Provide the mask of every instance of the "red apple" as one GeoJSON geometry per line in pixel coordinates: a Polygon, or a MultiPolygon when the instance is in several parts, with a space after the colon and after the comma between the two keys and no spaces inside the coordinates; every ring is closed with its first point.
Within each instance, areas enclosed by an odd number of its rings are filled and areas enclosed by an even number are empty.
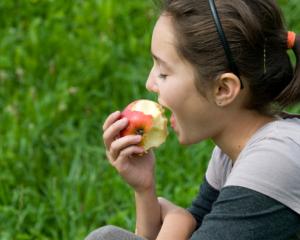
{"type": "Polygon", "coordinates": [[[123,111],[121,115],[122,117],[126,117],[129,121],[128,126],[120,133],[121,137],[128,135],[137,135],[137,134],[142,136],[142,140],[140,145],[144,147],[145,151],[153,147],[157,147],[165,141],[168,134],[167,125],[167,119],[164,114],[164,110],[162,106],[155,102],[154,101],[141,99],[142,100],[137,100],[129,104],[123,111]]]}

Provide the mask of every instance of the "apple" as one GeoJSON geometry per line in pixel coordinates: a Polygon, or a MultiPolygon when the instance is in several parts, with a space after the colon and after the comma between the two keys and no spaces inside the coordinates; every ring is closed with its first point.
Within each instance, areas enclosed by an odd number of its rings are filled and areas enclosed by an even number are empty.
{"type": "Polygon", "coordinates": [[[121,118],[126,117],[128,120],[128,124],[126,128],[119,133],[121,137],[128,135],[141,135],[142,139],[140,144],[146,151],[153,147],[157,147],[164,143],[166,139],[168,134],[167,123],[168,121],[164,114],[164,108],[159,104],[153,101],[144,99],[140,99],[135,101],[131,103],[123,110],[121,114],[121,118]]]}

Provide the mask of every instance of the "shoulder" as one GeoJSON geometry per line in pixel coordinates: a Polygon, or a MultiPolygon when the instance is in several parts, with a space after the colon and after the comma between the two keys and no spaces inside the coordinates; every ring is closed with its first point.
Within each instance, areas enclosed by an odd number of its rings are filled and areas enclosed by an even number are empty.
{"type": "Polygon", "coordinates": [[[300,213],[300,126],[300,120],[296,119],[288,119],[284,120],[280,120],[266,126],[262,129],[251,139],[238,158],[224,186],[240,186],[255,190],[267,195],[279,201],[289,207],[300,213]]]}
{"type": "Polygon", "coordinates": [[[281,168],[287,163],[295,164],[300,165],[300,162],[298,161],[300,152],[300,119],[282,119],[268,124],[257,132],[250,140],[236,161],[236,166],[247,163],[251,164],[256,163],[260,165],[266,163],[270,162],[279,164],[281,168]]]}
{"type": "Polygon", "coordinates": [[[298,118],[286,118],[284,119],[280,119],[273,122],[267,124],[257,131],[251,139],[245,148],[246,150],[251,149],[251,147],[255,146],[255,144],[260,143],[263,141],[264,143],[268,143],[268,141],[280,142],[284,142],[281,140],[291,140],[299,145],[300,143],[300,119],[298,118]]]}

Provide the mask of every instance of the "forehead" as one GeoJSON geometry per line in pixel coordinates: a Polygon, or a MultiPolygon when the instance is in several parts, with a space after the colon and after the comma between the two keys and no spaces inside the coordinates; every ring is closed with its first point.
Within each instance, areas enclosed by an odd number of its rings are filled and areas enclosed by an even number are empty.
{"type": "Polygon", "coordinates": [[[165,15],[161,15],[158,19],[156,23],[153,31],[152,38],[151,50],[154,55],[159,56],[167,61],[178,61],[179,57],[176,50],[176,44],[175,37],[172,20],[171,16],[165,15]]]}

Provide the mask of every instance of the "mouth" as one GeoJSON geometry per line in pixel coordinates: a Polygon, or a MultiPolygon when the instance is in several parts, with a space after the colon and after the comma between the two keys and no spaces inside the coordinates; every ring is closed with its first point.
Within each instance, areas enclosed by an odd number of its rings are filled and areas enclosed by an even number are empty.
{"type": "Polygon", "coordinates": [[[158,98],[158,101],[157,101],[166,111],[167,112],[167,116],[171,116],[169,117],[169,121],[170,123],[172,128],[175,130],[176,126],[176,122],[174,114],[171,109],[166,106],[166,104],[165,104],[161,101],[162,100],[158,98]]]}
{"type": "Polygon", "coordinates": [[[174,130],[176,127],[176,122],[174,114],[172,112],[170,119],[171,126],[174,130]]]}

